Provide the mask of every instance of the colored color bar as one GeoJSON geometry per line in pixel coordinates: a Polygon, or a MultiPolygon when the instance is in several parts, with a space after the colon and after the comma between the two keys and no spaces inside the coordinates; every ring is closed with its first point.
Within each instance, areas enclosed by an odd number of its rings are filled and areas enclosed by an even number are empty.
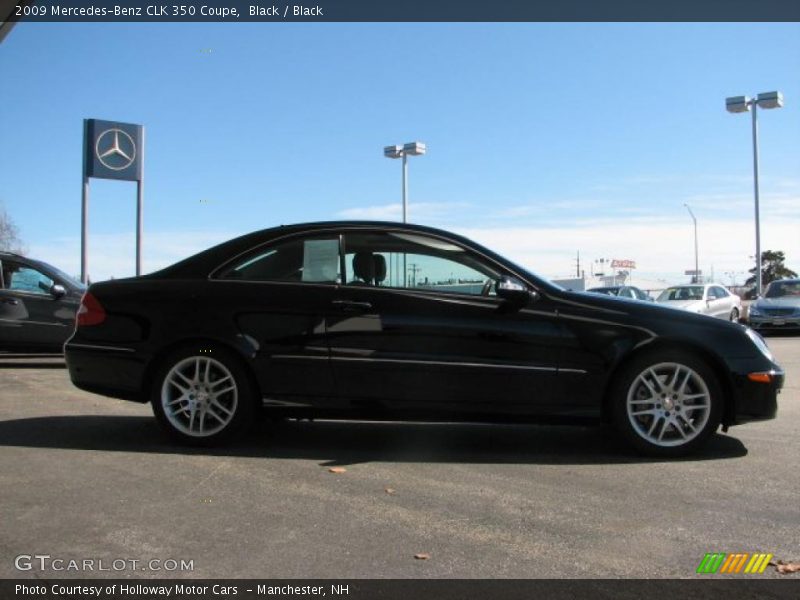
{"type": "Polygon", "coordinates": [[[709,573],[716,573],[727,555],[724,553],[717,553],[710,563],[706,572],[709,573]]]}
{"type": "Polygon", "coordinates": [[[716,573],[720,566],[726,558],[726,553],[706,553],[703,559],[697,569],[696,573],[716,573]]]}
{"type": "Polygon", "coordinates": [[[740,573],[748,558],[750,556],[749,553],[744,553],[740,555],[741,557],[740,559],[735,566],[734,570],[731,572],[740,573]]]}
{"type": "Polygon", "coordinates": [[[774,555],[772,554],[766,554],[763,559],[759,570],[758,573],[763,573],[766,569],[774,555]]]}
{"type": "Polygon", "coordinates": [[[744,573],[751,573],[755,564],[760,560],[761,556],[762,555],[757,553],[752,555],[752,557],[746,567],[744,571],[744,573]]]}
{"type": "Polygon", "coordinates": [[[720,573],[725,573],[729,572],[729,569],[736,559],[737,561],[740,555],[736,554],[729,554],[727,558],[724,562],[720,570],[720,573]]]}
{"type": "Polygon", "coordinates": [[[712,555],[713,554],[707,553],[706,553],[696,571],[698,573],[705,573],[706,566],[710,559],[712,555]]]}

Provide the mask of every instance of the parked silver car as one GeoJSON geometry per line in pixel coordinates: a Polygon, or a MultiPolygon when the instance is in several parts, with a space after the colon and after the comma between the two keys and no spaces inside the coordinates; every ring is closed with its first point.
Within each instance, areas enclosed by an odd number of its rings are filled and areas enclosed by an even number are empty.
{"type": "Polygon", "coordinates": [[[741,314],[741,299],[719,284],[691,284],[693,285],[674,286],[666,289],[657,297],[656,302],[672,307],[737,322],[741,314]]]}
{"type": "Polygon", "coordinates": [[[588,292],[597,293],[612,296],[652,302],[653,300],[647,293],[635,286],[608,286],[604,287],[595,287],[585,290],[588,292]]]}
{"type": "Polygon", "coordinates": [[[800,279],[785,279],[771,282],[768,286],[763,296],[759,298],[750,306],[749,315],[749,323],[752,328],[759,330],[800,329],[800,279]]]}

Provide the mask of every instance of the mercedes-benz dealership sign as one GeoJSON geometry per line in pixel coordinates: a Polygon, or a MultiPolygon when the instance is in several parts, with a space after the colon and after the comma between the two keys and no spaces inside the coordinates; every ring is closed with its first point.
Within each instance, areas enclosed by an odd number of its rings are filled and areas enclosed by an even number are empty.
{"type": "Polygon", "coordinates": [[[134,124],[106,121],[88,118],[85,122],[85,147],[84,176],[88,177],[136,181],[142,181],[142,126],[134,124]]]}
{"type": "Polygon", "coordinates": [[[83,160],[83,177],[81,211],[81,280],[85,283],[89,282],[88,265],[88,224],[89,184],[90,178],[114,179],[137,182],[136,217],[136,276],[141,275],[141,250],[142,230],[144,129],[142,125],[94,119],[84,119],[83,160]]]}

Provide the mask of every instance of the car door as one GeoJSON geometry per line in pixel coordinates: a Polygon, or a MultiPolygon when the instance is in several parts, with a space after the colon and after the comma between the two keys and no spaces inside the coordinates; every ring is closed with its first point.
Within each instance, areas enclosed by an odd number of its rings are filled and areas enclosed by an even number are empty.
{"type": "Polygon", "coordinates": [[[711,286],[708,288],[709,300],[709,314],[714,317],[727,319],[730,313],[731,303],[727,293],[725,290],[718,286],[711,286]]]}
{"type": "Polygon", "coordinates": [[[345,283],[336,290],[327,330],[339,403],[344,407],[376,410],[439,411],[450,413],[529,413],[544,409],[555,401],[553,393],[556,377],[560,331],[554,309],[545,299],[532,308],[511,306],[494,294],[494,281],[504,273],[460,245],[437,237],[399,231],[349,231],[343,236],[345,283]]]}
{"type": "Polygon", "coordinates": [[[76,302],[66,294],[57,293],[53,287],[57,282],[42,270],[19,260],[4,259],[2,265],[4,287],[0,291],[0,346],[10,349],[36,348],[57,350],[64,343],[71,333],[74,326],[76,302]]]}
{"type": "Polygon", "coordinates": [[[256,376],[267,403],[280,406],[326,405],[333,393],[333,381],[325,335],[325,314],[330,308],[334,291],[340,277],[339,233],[314,233],[293,235],[254,249],[233,261],[213,276],[215,297],[221,302],[233,303],[233,319],[238,332],[256,348],[254,360],[256,376]]]}

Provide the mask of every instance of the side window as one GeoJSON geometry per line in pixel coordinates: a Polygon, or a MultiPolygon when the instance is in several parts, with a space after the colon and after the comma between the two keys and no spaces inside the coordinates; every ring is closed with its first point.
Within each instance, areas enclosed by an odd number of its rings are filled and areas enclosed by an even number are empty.
{"type": "Polygon", "coordinates": [[[398,232],[381,233],[351,233],[345,235],[345,281],[347,285],[366,285],[479,295],[494,295],[493,281],[499,277],[499,273],[462,248],[445,241],[423,235],[398,232]]]}
{"type": "Polygon", "coordinates": [[[319,236],[295,238],[257,249],[224,270],[218,277],[227,280],[273,281],[319,283],[337,283],[341,281],[339,253],[339,236],[319,236]]]}
{"type": "Polygon", "coordinates": [[[54,283],[52,279],[39,271],[29,267],[17,266],[10,263],[4,266],[4,280],[6,289],[22,292],[46,295],[50,294],[50,290],[54,283]]]}

